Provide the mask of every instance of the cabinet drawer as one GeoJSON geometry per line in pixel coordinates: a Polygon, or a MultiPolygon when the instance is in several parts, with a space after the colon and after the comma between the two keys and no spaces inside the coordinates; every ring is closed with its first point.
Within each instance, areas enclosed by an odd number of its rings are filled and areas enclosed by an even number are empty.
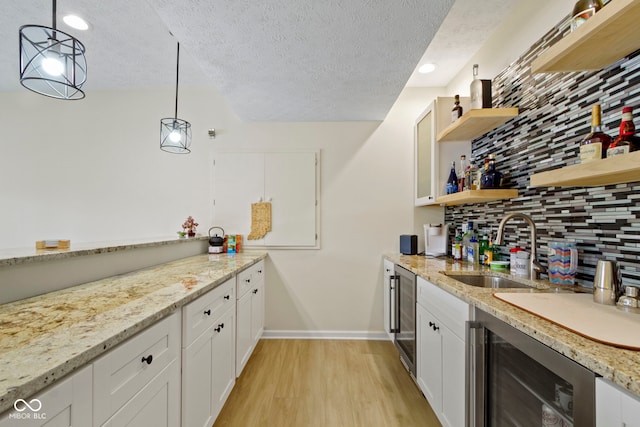
{"type": "Polygon", "coordinates": [[[237,297],[240,298],[248,291],[255,288],[258,284],[264,282],[265,269],[264,268],[264,261],[262,260],[257,263],[251,266],[239,273],[237,277],[238,279],[238,288],[237,297]]]}
{"type": "Polygon", "coordinates": [[[180,348],[180,317],[178,311],[169,316],[116,347],[95,361],[93,370],[94,376],[94,425],[101,425],[114,414],[166,367],[179,356],[180,348]]]}
{"type": "Polygon", "coordinates": [[[420,277],[417,277],[417,302],[427,309],[443,322],[454,334],[463,339],[465,336],[465,323],[470,317],[470,307],[467,303],[420,277]]]}
{"type": "Polygon", "coordinates": [[[228,280],[214,289],[200,297],[182,308],[183,317],[183,330],[182,347],[185,348],[190,345],[193,341],[205,331],[230,307],[235,306],[235,292],[236,280],[235,277],[228,280]]]}

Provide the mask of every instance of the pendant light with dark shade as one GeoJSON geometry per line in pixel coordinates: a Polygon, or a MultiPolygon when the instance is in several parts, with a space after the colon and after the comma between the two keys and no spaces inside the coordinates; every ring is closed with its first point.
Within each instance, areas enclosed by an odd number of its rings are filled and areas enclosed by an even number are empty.
{"type": "Polygon", "coordinates": [[[19,28],[20,74],[20,83],[26,88],[37,93],[54,98],[68,100],[75,100],[84,98],[85,94],[82,89],[87,77],[87,68],[84,45],[74,37],[57,29],[56,24],[56,0],[52,0],[52,28],[38,25],[24,25],[19,28]]]}
{"type": "Polygon", "coordinates": [[[177,46],[176,86],[175,107],[175,113],[173,118],[165,118],[161,119],[161,135],[160,148],[165,151],[177,154],[185,154],[190,153],[191,137],[191,125],[188,121],[177,118],[178,106],[179,65],[180,45],[178,41],[177,46]]]}

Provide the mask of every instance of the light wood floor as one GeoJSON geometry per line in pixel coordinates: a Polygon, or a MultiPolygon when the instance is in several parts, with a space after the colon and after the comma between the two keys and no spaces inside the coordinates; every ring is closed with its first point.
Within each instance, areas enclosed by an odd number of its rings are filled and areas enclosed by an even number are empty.
{"type": "Polygon", "coordinates": [[[304,340],[261,340],[255,350],[216,421],[215,427],[230,426],[247,427],[256,426],[335,427],[382,426],[386,427],[441,426],[429,405],[399,360],[397,351],[391,342],[383,341],[304,340]]]}

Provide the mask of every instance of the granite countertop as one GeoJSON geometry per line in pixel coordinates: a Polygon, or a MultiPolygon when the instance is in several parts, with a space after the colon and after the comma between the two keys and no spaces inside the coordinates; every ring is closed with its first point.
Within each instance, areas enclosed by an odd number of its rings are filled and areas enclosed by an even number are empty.
{"type": "MultiPolygon", "coordinates": [[[[628,350],[600,343],[581,336],[544,319],[500,300],[493,296],[497,289],[481,288],[467,285],[446,276],[443,272],[470,273],[489,270],[484,267],[474,267],[466,263],[454,262],[449,259],[430,259],[423,256],[412,256],[396,254],[387,254],[385,258],[411,271],[452,294],[507,323],[605,378],[614,382],[635,394],[640,396],[640,351],[628,350]]],[[[508,292],[559,292],[567,291],[544,280],[532,281],[527,279],[517,278],[516,280],[527,283],[533,287],[529,289],[509,289],[508,292]]],[[[497,273],[493,271],[491,273],[511,277],[508,273],[497,273]]]]}
{"type": "Polygon", "coordinates": [[[108,350],[219,285],[238,272],[266,257],[266,252],[249,251],[236,254],[198,255],[125,274],[6,304],[0,305],[0,413],[11,407],[17,398],[26,398],[73,371],[85,365],[108,350]]]}

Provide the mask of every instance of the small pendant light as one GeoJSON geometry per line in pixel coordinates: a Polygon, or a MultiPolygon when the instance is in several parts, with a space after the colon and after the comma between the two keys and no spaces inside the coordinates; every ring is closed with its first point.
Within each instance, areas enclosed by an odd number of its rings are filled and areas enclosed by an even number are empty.
{"type": "Polygon", "coordinates": [[[37,93],[57,99],[74,100],[85,98],[82,86],[86,82],[87,68],[84,45],[72,36],[56,29],[56,0],[52,0],[52,28],[38,25],[25,25],[20,27],[19,34],[20,68],[20,82],[24,87],[37,93]]]}
{"type": "Polygon", "coordinates": [[[161,119],[161,135],[160,148],[165,151],[177,154],[185,154],[190,153],[191,137],[191,124],[185,120],[177,119],[178,105],[179,62],[180,45],[178,41],[177,46],[176,88],[175,105],[175,114],[173,118],[165,118],[161,119]]]}

